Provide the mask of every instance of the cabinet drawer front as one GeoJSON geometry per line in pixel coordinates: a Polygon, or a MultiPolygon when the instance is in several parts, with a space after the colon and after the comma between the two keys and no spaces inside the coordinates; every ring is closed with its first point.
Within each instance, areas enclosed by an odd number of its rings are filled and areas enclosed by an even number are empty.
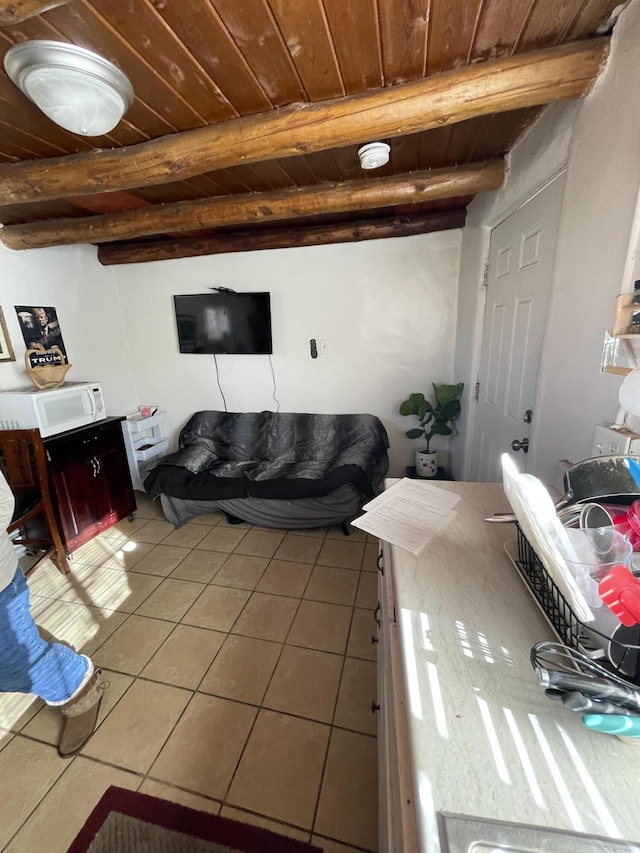
{"type": "Polygon", "coordinates": [[[87,458],[99,451],[101,447],[107,448],[113,446],[115,442],[124,445],[120,420],[116,420],[88,426],[61,436],[56,436],[44,442],[50,462],[55,465],[68,462],[77,458],[87,458]]]}

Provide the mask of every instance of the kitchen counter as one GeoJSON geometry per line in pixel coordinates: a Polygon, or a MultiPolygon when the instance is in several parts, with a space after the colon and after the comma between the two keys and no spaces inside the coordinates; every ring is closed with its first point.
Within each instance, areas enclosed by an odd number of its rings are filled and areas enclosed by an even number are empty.
{"type": "Polygon", "coordinates": [[[484,523],[483,516],[510,509],[500,484],[438,483],[438,487],[461,494],[456,517],[417,557],[395,546],[388,549],[400,647],[400,670],[406,701],[405,708],[419,849],[425,853],[440,852],[436,813],[444,811],[558,828],[617,838],[640,840],[640,747],[585,728],[578,714],[547,698],[537,682],[528,658],[531,647],[538,641],[556,638],[504,550],[504,541],[515,538],[515,526],[484,523]]]}

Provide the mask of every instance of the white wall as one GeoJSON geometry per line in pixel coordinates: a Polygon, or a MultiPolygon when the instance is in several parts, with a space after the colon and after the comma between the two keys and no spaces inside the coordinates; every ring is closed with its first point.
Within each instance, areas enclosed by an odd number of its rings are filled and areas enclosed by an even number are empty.
{"type": "Polygon", "coordinates": [[[14,305],[52,306],[56,308],[69,362],[72,366],[67,375],[67,381],[101,381],[108,415],[124,414],[137,408],[137,399],[130,362],[130,355],[125,337],[111,270],[101,266],[97,261],[95,248],[86,246],[52,248],[17,252],[0,245],[1,304],[16,357],[16,362],[0,362],[0,390],[31,384],[24,367],[25,347],[14,305]]]}
{"type": "MultiPolygon", "coordinates": [[[[411,392],[431,390],[431,382],[452,382],[454,353],[460,247],[460,230],[411,237],[359,243],[222,255],[114,267],[114,271],[140,404],[156,404],[167,411],[167,427],[172,439],[194,411],[225,408],[216,381],[214,356],[179,354],[172,295],[179,293],[199,293],[214,285],[241,291],[268,290],[271,294],[274,353],[272,359],[280,410],[328,413],[367,412],[379,416],[390,435],[390,473],[399,475],[412,460],[416,443],[404,437],[404,431],[416,425],[397,413],[400,402],[411,392]],[[329,341],[329,354],[310,359],[309,339],[329,341]]],[[[217,356],[220,381],[229,411],[276,410],[269,356],[217,356]]]]}
{"type": "MultiPolygon", "coordinates": [[[[540,372],[532,445],[530,470],[548,484],[561,486],[560,458],[577,461],[589,455],[597,422],[610,422],[616,416],[619,378],[599,373],[605,329],[612,327],[616,294],[633,286],[623,279],[640,176],[640,106],[636,95],[640,59],[640,4],[634,2],[622,13],[614,32],[611,54],[606,68],[590,95],[578,103],[550,107],[510,154],[508,178],[501,192],[475,199],[469,210],[468,225],[463,232],[460,298],[455,373],[473,383],[477,373],[482,316],[482,270],[488,247],[489,231],[566,162],[567,175],[550,308],[540,372]]],[[[468,477],[475,408],[472,404],[460,426],[460,434],[454,445],[456,464],[453,472],[468,477]]]]}
{"type": "Polygon", "coordinates": [[[559,482],[557,459],[581,460],[590,454],[596,424],[613,421],[617,410],[620,378],[599,373],[604,333],[612,325],[616,296],[620,291],[632,289],[632,281],[625,281],[624,273],[640,179],[640,105],[638,101],[638,69],[640,61],[640,3],[632,3],[621,16],[614,32],[612,53],[606,70],[576,117],[572,139],[563,214],[556,259],[555,284],[547,328],[548,341],[541,364],[539,418],[533,436],[535,443],[534,472],[547,482],[559,482]]]}

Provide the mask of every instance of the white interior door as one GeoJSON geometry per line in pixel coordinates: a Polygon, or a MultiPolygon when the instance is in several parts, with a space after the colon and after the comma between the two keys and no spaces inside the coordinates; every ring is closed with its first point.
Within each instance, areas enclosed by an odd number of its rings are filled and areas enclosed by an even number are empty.
{"type": "Polygon", "coordinates": [[[503,452],[510,452],[520,471],[527,471],[527,447],[535,414],[535,398],[538,372],[548,308],[564,184],[564,175],[560,175],[492,231],[491,235],[484,328],[479,377],[478,406],[471,469],[472,480],[486,482],[502,481],[500,457],[503,452]]]}

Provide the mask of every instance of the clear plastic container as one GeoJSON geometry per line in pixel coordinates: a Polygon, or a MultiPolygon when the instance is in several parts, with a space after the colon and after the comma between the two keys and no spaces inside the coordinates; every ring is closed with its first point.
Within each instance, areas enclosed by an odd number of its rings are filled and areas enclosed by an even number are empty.
{"type": "Polygon", "coordinates": [[[640,551],[640,500],[636,500],[628,507],[613,505],[602,505],[611,518],[613,526],[621,533],[627,537],[632,547],[633,551],[640,551]]]}

